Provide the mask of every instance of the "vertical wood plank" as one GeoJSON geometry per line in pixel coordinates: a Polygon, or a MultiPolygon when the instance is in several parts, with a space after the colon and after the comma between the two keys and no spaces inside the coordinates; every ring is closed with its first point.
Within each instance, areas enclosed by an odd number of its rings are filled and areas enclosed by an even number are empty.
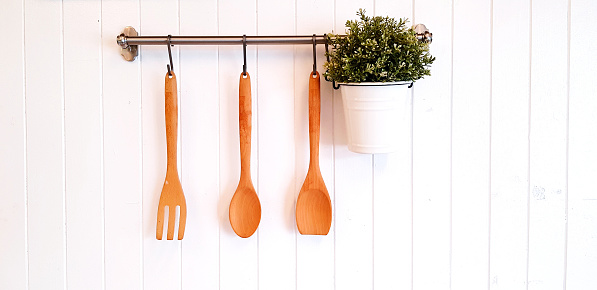
{"type": "Polygon", "coordinates": [[[139,0],[104,0],[101,5],[102,59],[103,129],[104,194],[105,284],[106,289],[143,289],[142,206],[142,169],[141,100],[140,69],[143,55],[133,62],[126,62],[120,54],[120,47],[115,44],[115,36],[121,33],[125,26],[132,26],[140,30],[139,0]]]}
{"type": "Polygon", "coordinates": [[[0,48],[0,53],[5,56],[3,62],[8,69],[0,70],[0,79],[2,79],[2,105],[0,105],[0,131],[4,137],[0,145],[0,182],[4,186],[0,194],[0,227],[5,234],[9,234],[10,238],[3,239],[2,246],[0,250],[0,260],[5,262],[0,263],[0,289],[27,289],[27,202],[26,175],[26,139],[24,73],[24,16],[23,1],[8,1],[0,11],[0,27],[12,27],[4,30],[5,37],[12,40],[11,45],[5,45],[0,48]]]}
{"type": "Polygon", "coordinates": [[[512,290],[527,288],[528,230],[529,162],[529,143],[530,37],[530,1],[493,1],[492,87],[491,172],[490,279],[490,289],[505,289],[512,290]]]}
{"type": "MultiPolygon", "coordinates": [[[[374,154],[374,167],[373,186],[374,190],[373,205],[373,280],[375,289],[411,289],[412,285],[412,90],[408,90],[407,99],[404,103],[406,109],[402,114],[399,128],[390,134],[400,135],[400,143],[397,151],[387,154],[374,154]]],[[[397,1],[375,0],[375,16],[412,19],[412,8],[413,2],[409,0],[397,1]]]]}
{"type": "Polygon", "coordinates": [[[487,289],[489,285],[489,213],[490,183],[489,179],[491,86],[491,1],[466,1],[454,1],[453,72],[452,135],[452,242],[451,284],[452,289],[487,289]],[[470,36],[475,35],[474,46],[470,36]]]}
{"type": "Polygon", "coordinates": [[[448,1],[417,0],[414,4],[414,15],[412,24],[423,23],[434,35],[434,40],[430,47],[431,54],[437,58],[431,68],[432,76],[416,82],[414,88],[413,109],[413,289],[446,289],[450,288],[451,222],[451,151],[452,59],[452,3],[448,1]]]}
{"type": "MultiPolygon", "coordinates": [[[[146,46],[141,48],[142,58],[141,75],[142,113],[143,165],[142,169],[143,183],[143,271],[144,289],[181,289],[181,242],[177,240],[156,240],[156,224],[158,205],[166,173],[166,137],[164,116],[164,89],[166,66],[169,62],[167,46],[146,46]]],[[[159,35],[178,34],[178,18],[179,12],[177,0],[161,1],[145,1],[140,1],[141,35],[159,35]],[[163,21],[168,18],[172,21],[163,21]]],[[[178,47],[173,47],[172,52],[175,74],[179,75],[178,47]]],[[[180,126],[178,132],[177,148],[180,148],[180,126]]],[[[187,205],[187,211],[193,210],[192,205],[187,205]]],[[[178,160],[183,160],[180,156],[181,151],[178,150],[178,160]]],[[[180,89],[180,82],[177,77],[177,85],[180,89]]],[[[187,224],[188,228],[193,228],[193,224],[187,224]]],[[[180,174],[180,161],[177,165],[180,174]]],[[[175,224],[175,233],[179,227],[175,224]]]]}
{"type": "Polygon", "coordinates": [[[29,289],[60,289],[65,287],[65,253],[64,148],[64,115],[63,66],[62,3],[33,0],[26,0],[25,5],[25,29],[26,85],[27,163],[28,217],[29,289]]]}
{"type": "MultiPolygon", "coordinates": [[[[340,91],[334,91],[334,98],[334,166],[335,194],[335,285],[336,289],[373,289],[373,211],[373,178],[372,155],[354,153],[348,150],[344,116],[340,91]]],[[[373,9],[373,1],[362,2],[354,1],[336,1],[335,33],[344,34],[346,21],[356,19],[356,12],[360,8],[364,8],[371,16],[373,9]]]]}
{"type": "MultiPolygon", "coordinates": [[[[178,78],[180,89],[180,117],[182,156],[182,171],[181,178],[187,202],[187,226],[182,244],[182,289],[219,289],[219,224],[218,213],[219,191],[219,123],[218,51],[217,47],[194,46],[180,48],[180,74],[178,78]]],[[[181,35],[217,35],[217,18],[218,12],[217,1],[180,1],[180,15],[181,35]]]]}
{"type": "Polygon", "coordinates": [[[568,212],[566,275],[566,289],[589,289],[597,287],[597,277],[593,274],[597,266],[597,198],[597,178],[597,136],[595,132],[597,117],[594,113],[597,109],[597,84],[594,79],[597,74],[597,58],[591,57],[597,44],[597,31],[586,27],[597,27],[597,21],[593,12],[597,10],[597,2],[584,0],[580,1],[569,1],[571,11],[570,15],[569,80],[569,111],[568,212]]]}
{"type": "MultiPolygon", "coordinates": [[[[239,110],[239,77],[242,72],[243,58],[243,51],[242,46],[236,46],[219,47],[219,70],[218,85],[220,89],[220,196],[218,211],[220,230],[220,290],[246,289],[250,290],[259,288],[258,242],[260,229],[248,239],[242,239],[235,234],[230,225],[228,207],[239,181],[240,175],[239,122],[238,116],[239,110]]],[[[219,0],[218,5],[219,35],[253,35],[257,34],[256,1],[246,1],[241,3],[229,0],[219,0]]],[[[260,190],[258,180],[259,164],[258,147],[259,133],[256,120],[258,120],[257,89],[258,72],[255,46],[247,46],[247,71],[251,77],[252,103],[251,173],[252,181],[259,196],[260,190]]]]}
{"type": "Polygon", "coordinates": [[[531,86],[530,137],[530,169],[529,228],[528,289],[564,289],[565,256],[566,189],[567,157],[566,153],[567,135],[567,90],[568,0],[554,0],[550,1],[532,1],[531,86]]]}
{"type": "MultiPolygon", "coordinates": [[[[257,51],[257,78],[252,79],[258,93],[253,99],[258,105],[257,127],[259,164],[257,180],[262,208],[262,215],[259,234],[259,289],[296,289],[296,237],[297,233],[295,219],[295,171],[294,158],[295,154],[294,129],[294,71],[293,46],[258,46],[257,51]]],[[[257,4],[257,11],[266,12],[276,6],[277,13],[257,13],[257,34],[262,35],[295,35],[295,1],[259,0],[257,4]]]]}
{"type": "Polygon", "coordinates": [[[66,251],[66,267],[67,287],[74,289],[102,289],[104,282],[104,255],[103,196],[102,171],[103,167],[102,146],[101,77],[101,42],[100,3],[64,1],[64,95],[66,170],[66,251]]]}
{"type": "MultiPolygon", "coordinates": [[[[296,254],[297,270],[296,268],[297,290],[334,289],[334,240],[335,234],[334,181],[333,98],[331,84],[323,80],[323,64],[325,60],[325,48],[321,45],[317,46],[317,62],[320,81],[321,112],[320,117],[320,167],[322,175],[332,202],[333,219],[331,229],[327,236],[313,236],[297,234],[296,254]]],[[[308,79],[309,73],[312,69],[312,47],[307,45],[296,45],[294,51],[294,119],[295,167],[295,198],[297,198],[308,171],[309,162],[308,107],[308,79]]],[[[329,33],[334,26],[334,1],[298,0],[296,4],[296,35],[320,34],[329,33]]]]}

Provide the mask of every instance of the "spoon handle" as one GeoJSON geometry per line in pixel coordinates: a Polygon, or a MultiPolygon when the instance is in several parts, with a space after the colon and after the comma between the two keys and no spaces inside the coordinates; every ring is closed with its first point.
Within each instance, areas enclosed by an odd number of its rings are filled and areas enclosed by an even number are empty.
{"type": "Polygon", "coordinates": [[[165,77],[165,120],[166,130],[167,152],[167,172],[172,173],[176,172],[177,168],[177,138],[178,116],[177,91],[177,85],[175,73],[171,72],[171,76],[167,73],[165,77]]]}
{"type": "Polygon", "coordinates": [[[310,71],[309,84],[309,130],[310,152],[310,166],[315,166],[315,168],[319,168],[319,154],[320,132],[320,113],[321,109],[320,96],[320,77],[318,71],[314,76],[310,71]]]}
{"type": "Polygon", "coordinates": [[[241,169],[241,180],[250,180],[250,168],[251,146],[252,111],[251,86],[250,81],[250,77],[248,73],[245,75],[241,72],[239,84],[239,127],[240,147],[241,169]]]}

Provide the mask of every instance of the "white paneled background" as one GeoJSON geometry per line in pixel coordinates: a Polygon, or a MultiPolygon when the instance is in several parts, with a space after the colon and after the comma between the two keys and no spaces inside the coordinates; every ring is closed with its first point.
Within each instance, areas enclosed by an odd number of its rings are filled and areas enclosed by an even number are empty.
{"type": "MultiPolygon", "coordinates": [[[[1,52],[0,153],[0,289],[301,289],[411,289],[574,290],[597,289],[597,57],[597,1],[591,0],[250,0],[4,0],[0,9],[1,52]],[[311,46],[248,46],[248,70],[252,77],[253,103],[252,175],[263,208],[261,226],[250,239],[236,237],[228,222],[228,205],[239,179],[238,80],[242,67],[242,46],[177,46],[173,49],[180,99],[179,167],[188,205],[187,229],[183,241],[155,241],[157,205],[166,169],[163,87],[167,60],[167,47],[143,46],[136,62],[124,62],[114,41],[125,26],[133,26],[143,35],[284,35],[343,32],[345,20],[356,18],[357,8],[365,8],[370,14],[403,17],[425,24],[434,33],[432,76],[417,82],[412,90],[412,113],[403,117],[412,125],[396,133],[404,137],[400,151],[391,154],[361,155],[347,151],[341,97],[327,82],[322,82],[321,168],[333,202],[334,219],[328,236],[301,236],[296,229],[293,206],[308,168],[308,76],[312,67],[311,46]]],[[[317,58],[320,72],[325,59],[320,45],[317,58]]]]}

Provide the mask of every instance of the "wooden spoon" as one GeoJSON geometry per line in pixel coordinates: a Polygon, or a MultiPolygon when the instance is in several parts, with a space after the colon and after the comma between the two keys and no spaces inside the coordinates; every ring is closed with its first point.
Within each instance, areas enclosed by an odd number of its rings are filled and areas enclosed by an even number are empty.
{"type": "Polygon", "coordinates": [[[239,86],[239,124],[240,146],[241,170],[239,183],[235,193],[232,198],[229,208],[229,219],[234,232],[239,236],[243,238],[248,238],[255,232],[260,222],[261,214],[261,205],[251,180],[250,171],[251,139],[251,127],[252,115],[250,75],[247,72],[245,77],[241,72],[239,86]]]}
{"type": "Polygon", "coordinates": [[[299,232],[304,235],[327,235],[330,229],[332,220],[332,210],[331,201],[326,187],[320,171],[319,162],[320,119],[321,104],[320,103],[320,81],[319,72],[314,75],[310,72],[309,87],[309,130],[310,152],[310,162],[308,172],[303,185],[299,193],[296,206],[296,221],[299,232]]]}

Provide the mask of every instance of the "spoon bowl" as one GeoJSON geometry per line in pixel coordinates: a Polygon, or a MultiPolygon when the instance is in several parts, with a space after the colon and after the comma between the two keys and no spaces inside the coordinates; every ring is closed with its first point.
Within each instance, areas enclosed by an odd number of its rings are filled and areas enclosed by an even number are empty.
{"type": "Polygon", "coordinates": [[[248,238],[255,232],[260,222],[261,212],[260,202],[255,190],[251,187],[238,187],[230,203],[229,212],[229,218],[233,229],[237,235],[243,238],[248,238]]]}
{"type": "Polygon", "coordinates": [[[328,192],[317,189],[308,189],[304,191],[301,191],[297,200],[297,209],[296,218],[298,230],[301,234],[318,235],[327,235],[329,231],[332,220],[332,211],[331,202],[328,192]]]}

